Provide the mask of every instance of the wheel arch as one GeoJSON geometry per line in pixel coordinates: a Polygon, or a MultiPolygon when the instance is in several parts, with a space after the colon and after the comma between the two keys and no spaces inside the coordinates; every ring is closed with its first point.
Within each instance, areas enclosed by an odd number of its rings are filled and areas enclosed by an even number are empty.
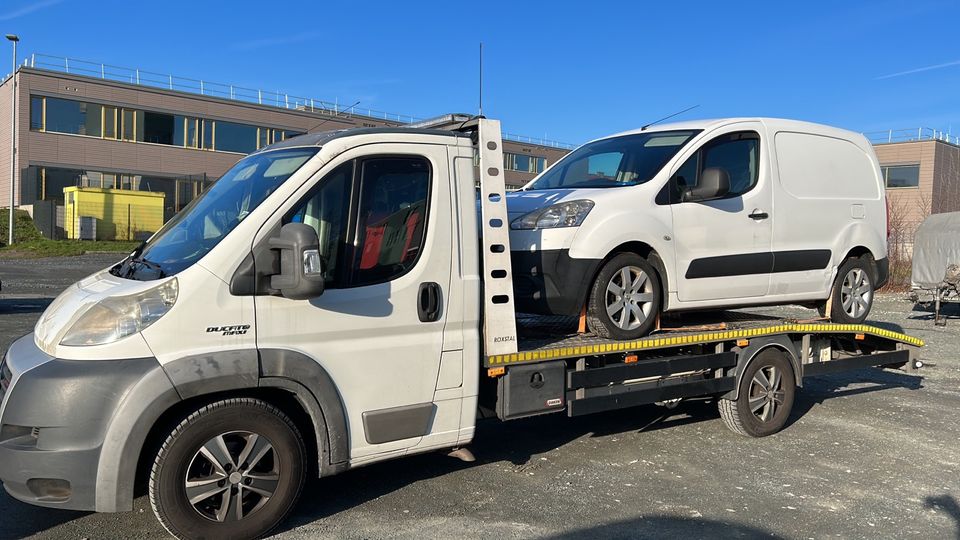
{"type": "Polygon", "coordinates": [[[591,284],[594,282],[606,263],[614,257],[622,253],[634,253],[644,258],[653,266],[657,273],[660,282],[662,303],[661,311],[666,311],[668,306],[669,298],[668,274],[664,262],[656,249],[649,244],[641,241],[629,241],[621,244],[613,248],[603,259],[596,269],[589,282],[591,284]]]}
{"type": "Polygon", "coordinates": [[[788,357],[794,376],[794,380],[797,387],[802,387],[802,372],[796,346],[787,336],[773,336],[763,339],[755,339],[746,347],[740,350],[738,354],[738,361],[735,371],[735,388],[721,397],[725,399],[736,400],[739,395],[739,390],[743,374],[760,353],[769,349],[775,349],[784,352],[788,357]]]}
{"type": "MultiPolygon", "coordinates": [[[[262,399],[278,407],[293,419],[304,437],[309,452],[317,458],[316,464],[318,475],[328,476],[345,470],[349,465],[349,444],[345,412],[341,398],[330,376],[316,361],[301,353],[285,350],[267,349],[259,352],[259,362],[245,363],[237,371],[215,376],[199,374],[195,380],[186,380],[171,373],[166,365],[151,372],[128,395],[108,426],[98,466],[96,498],[96,511],[108,512],[131,510],[135,490],[143,484],[144,474],[163,440],[181,419],[191,411],[213,401],[234,397],[250,397],[262,399]]],[[[186,358],[187,365],[193,365],[196,359],[186,358]]]]}
{"type": "Polygon", "coordinates": [[[858,258],[867,257],[868,262],[875,285],[880,277],[877,265],[878,265],[878,258],[870,249],[863,245],[859,245],[850,249],[838,263],[837,268],[843,265],[844,262],[852,258],[858,258]]]}

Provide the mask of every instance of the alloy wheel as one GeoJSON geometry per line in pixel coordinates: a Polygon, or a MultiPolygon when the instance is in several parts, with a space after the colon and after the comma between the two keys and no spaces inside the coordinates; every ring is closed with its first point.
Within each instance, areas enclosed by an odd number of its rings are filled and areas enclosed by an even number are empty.
{"type": "Polygon", "coordinates": [[[654,299],[653,284],[644,270],[635,266],[627,266],[622,268],[611,277],[606,288],[606,300],[605,305],[607,314],[612,322],[619,328],[623,330],[632,330],[642,325],[651,315],[654,305],[654,299]]]}
{"type": "Polygon", "coordinates": [[[194,509],[205,518],[218,522],[238,521],[259,510],[273,497],[280,479],[280,465],[272,444],[267,438],[252,432],[242,431],[232,431],[214,437],[201,446],[192,459],[184,479],[184,486],[188,500],[194,509]]]}
{"type": "Polygon", "coordinates": [[[754,375],[750,384],[748,404],[751,412],[761,421],[766,422],[772,419],[778,410],[784,403],[785,393],[783,387],[783,378],[779,367],[772,366],[760,368],[754,375]]]}
{"type": "Polygon", "coordinates": [[[873,293],[871,284],[866,272],[861,268],[853,268],[845,276],[841,286],[840,296],[841,304],[846,314],[852,318],[856,319],[862,316],[869,308],[873,293]]]}

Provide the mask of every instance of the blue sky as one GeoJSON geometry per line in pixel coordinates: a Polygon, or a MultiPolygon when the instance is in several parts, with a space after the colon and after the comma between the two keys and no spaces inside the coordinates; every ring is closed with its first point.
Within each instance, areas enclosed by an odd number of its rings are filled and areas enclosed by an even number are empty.
{"type": "Polygon", "coordinates": [[[759,115],[798,118],[864,131],[924,127],[960,132],[960,49],[956,31],[960,2],[935,0],[852,2],[557,2],[324,2],[162,1],[4,0],[0,5],[0,33],[19,33],[23,58],[33,51],[318,98],[425,117],[452,111],[477,111],[477,46],[484,41],[484,113],[503,120],[507,131],[576,143],[605,134],[632,128],[692,105],[700,105],[682,118],[759,115]]]}

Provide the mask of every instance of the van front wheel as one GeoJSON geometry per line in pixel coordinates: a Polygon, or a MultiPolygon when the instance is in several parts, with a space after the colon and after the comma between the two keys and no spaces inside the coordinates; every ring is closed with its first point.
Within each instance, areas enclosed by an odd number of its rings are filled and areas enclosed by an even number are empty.
{"type": "Polygon", "coordinates": [[[587,324],[590,330],[601,337],[623,340],[637,339],[651,333],[662,305],[662,295],[659,277],[651,264],[644,258],[634,253],[622,253],[615,256],[603,266],[591,288],[587,308],[587,324]]]}
{"type": "Polygon", "coordinates": [[[188,416],[169,434],[158,453],[150,474],[149,498],[155,514],[167,531],[177,538],[227,538],[236,539],[259,538],[275,527],[286,517],[299,497],[305,478],[305,446],[297,427],[282,411],[264,401],[246,398],[221,400],[200,408],[188,416]]]}

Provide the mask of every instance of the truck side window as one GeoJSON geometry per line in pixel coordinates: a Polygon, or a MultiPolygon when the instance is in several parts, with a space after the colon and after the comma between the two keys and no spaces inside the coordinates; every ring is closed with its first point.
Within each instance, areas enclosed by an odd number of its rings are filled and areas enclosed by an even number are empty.
{"type": "Polygon", "coordinates": [[[340,285],[337,281],[338,271],[341,265],[342,253],[346,244],[346,217],[350,197],[352,181],[353,161],[340,166],[323,178],[284,222],[304,223],[314,228],[318,234],[321,255],[324,261],[324,276],[327,288],[336,288],[340,285]]]}
{"type": "Polygon", "coordinates": [[[727,171],[730,179],[730,189],[725,199],[738,197],[751,190],[758,183],[759,157],[759,135],[754,132],[738,132],[721,136],[709,142],[684,162],[671,179],[670,184],[671,203],[678,203],[685,188],[698,185],[700,173],[706,168],[719,167],[727,171]]]}
{"type": "Polygon", "coordinates": [[[420,157],[382,157],[362,160],[361,168],[355,249],[350,275],[350,286],[356,286],[389,281],[407,272],[416,262],[424,241],[429,199],[431,172],[428,160],[420,157]]]}

